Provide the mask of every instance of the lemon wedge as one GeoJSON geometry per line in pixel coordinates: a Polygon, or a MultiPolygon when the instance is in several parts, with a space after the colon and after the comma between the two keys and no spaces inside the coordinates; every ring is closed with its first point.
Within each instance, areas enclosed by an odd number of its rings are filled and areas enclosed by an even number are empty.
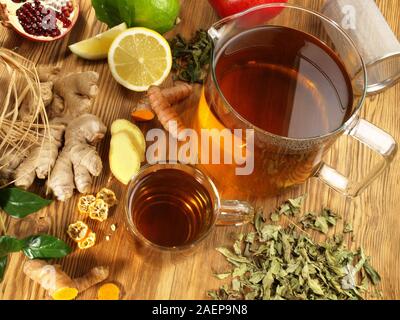
{"type": "Polygon", "coordinates": [[[98,60],[107,58],[110,47],[115,38],[124,31],[128,29],[126,23],[123,23],[103,33],[99,34],[92,38],[74,44],[68,47],[73,53],[82,58],[90,60],[98,60]]]}
{"type": "Polygon", "coordinates": [[[112,75],[123,86],[131,90],[138,92],[144,92],[152,85],[160,85],[168,76],[171,70],[172,64],[172,56],[170,47],[166,39],[158,33],[152,30],[145,28],[131,28],[121,33],[114,41],[111,46],[108,56],[108,60],[112,75]]]}

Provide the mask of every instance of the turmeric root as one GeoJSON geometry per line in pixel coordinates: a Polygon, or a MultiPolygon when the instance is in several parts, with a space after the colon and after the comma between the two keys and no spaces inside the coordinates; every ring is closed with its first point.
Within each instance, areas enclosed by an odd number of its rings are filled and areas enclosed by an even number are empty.
{"type": "MultiPolygon", "coordinates": [[[[180,83],[175,86],[170,88],[162,89],[161,93],[164,94],[163,95],[171,105],[175,104],[189,97],[193,90],[192,86],[186,83],[180,83]]],[[[132,113],[133,120],[138,121],[149,121],[154,119],[155,115],[152,109],[148,98],[146,97],[139,101],[135,109],[132,113]]]]}
{"type": "Polygon", "coordinates": [[[109,275],[109,268],[107,267],[95,267],[85,275],[82,277],[75,279],[74,281],[79,292],[83,292],[87,290],[97,284],[107,279],[109,275]]]}
{"type": "Polygon", "coordinates": [[[69,276],[62,271],[61,266],[57,265],[48,265],[45,261],[39,260],[28,260],[24,265],[24,273],[30,278],[34,281],[40,284],[49,294],[53,299],[58,300],[71,300],[75,299],[78,294],[78,290],[75,283],[69,276]]]}
{"type": "Polygon", "coordinates": [[[163,94],[160,88],[155,86],[151,86],[148,91],[148,96],[151,106],[153,110],[156,114],[160,122],[165,129],[175,138],[179,138],[180,134],[185,128],[181,121],[179,116],[176,111],[171,105],[163,94]],[[170,126],[172,122],[175,122],[176,128],[171,128],[170,126]]]}
{"type": "Polygon", "coordinates": [[[58,200],[65,201],[73,196],[73,192],[75,188],[81,193],[89,193],[92,182],[92,176],[99,176],[102,170],[102,161],[100,157],[93,146],[94,144],[103,139],[107,130],[106,126],[95,115],[86,114],[71,121],[68,126],[65,133],[65,140],[64,147],[58,158],[48,181],[48,186],[58,200]]]}
{"type": "Polygon", "coordinates": [[[59,265],[49,265],[46,261],[40,260],[29,260],[24,265],[23,270],[26,275],[45,289],[54,300],[72,300],[76,298],[78,294],[103,281],[109,277],[109,269],[105,267],[96,267],[83,277],[73,280],[65,273],[64,273],[59,265]]]}

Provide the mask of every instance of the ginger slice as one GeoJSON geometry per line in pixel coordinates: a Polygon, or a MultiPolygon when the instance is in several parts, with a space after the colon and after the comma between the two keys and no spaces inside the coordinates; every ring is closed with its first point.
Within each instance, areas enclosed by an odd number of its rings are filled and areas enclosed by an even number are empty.
{"type": "Polygon", "coordinates": [[[78,210],[81,214],[88,215],[89,213],[89,209],[90,205],[94,203],[96,201],[96,197],[92,195],[87,195],[79,198],[78,206],[78,210]]]}
{"type": "Polygon", "coordinates": [[[111,190],[106,188],[102,188],[98,193],[97,192],[96,199],[100,199],[104,201],[108,206],[110,208],[116,205],[118,202],[117,198],[114,192],[114,191],[111,190]]]}
{"type": "Polygon", "coordinates": [[[81,221],[77,221],[76,223],[69,225],[67,232],[70,238],[76,242],[79,242],[85,239],[86,237],[91,231],[88,226],[88,225],[81,221]]]}
{"type": "Polygon", "coordinates": [[[90,231],[86,238],[79,242],[78,241],[78,245],[79,249],[84,250],[88,249],[92,247],[96,244],[96,235],[94,232],[90,231]]]}
{"type": "Polygon", "coordinates": [[[120,290],[118,286],[112,283],[108,283],[101,286],[98,291],[98,300],[119,300],[120,298],[120,290]]]}
{"type": "Polygon", "coordinates": [[[101,222],[105,221],[108,217],[109,207],[105,201],[101,199],[96,199],[94,203],[92,203],[89,207],[89,217],[94,220],[97,220],[101,222]]]}

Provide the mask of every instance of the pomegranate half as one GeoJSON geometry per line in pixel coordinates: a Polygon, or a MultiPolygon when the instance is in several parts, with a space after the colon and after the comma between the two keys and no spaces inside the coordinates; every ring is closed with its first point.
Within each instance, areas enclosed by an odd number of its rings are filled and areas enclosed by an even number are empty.
{"type": "Polygon", "coordinates": [[[79,6],[76,0],[0,0],[0,19],[4,26],[11,27],[17,32],[26,38],[34,41],[43,42],[48,42],[57,40],[63,37],[74,27],[79,15],[79,6]]]}

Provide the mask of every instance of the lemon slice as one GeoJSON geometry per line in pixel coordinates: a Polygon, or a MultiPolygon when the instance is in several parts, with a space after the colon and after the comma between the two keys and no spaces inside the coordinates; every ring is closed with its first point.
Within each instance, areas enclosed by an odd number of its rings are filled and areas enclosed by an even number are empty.
{"type": "Polygon", "coordinates": [[[152,85],[160,85],[168,76],[171,70],[172,64],[172,56],[170,46],[164,37],[156,32],[146,28],[132,28],[123,32],[116,38],[111,46],[108,57],[109,65],[114,78],[122,85],[127,88],[134,91],[141,92],[146,91],[152,85]]]}
{"type": "Polygon", "coordinates": [[[126,23],[123,23],[111,29],[92,38],[74,44],[68,47],[73,53],[82,58],[90,60],[96,60],[103,59],[107,58],[110,47],[115,38],[124,31],[128,29],[126,23]]]}

